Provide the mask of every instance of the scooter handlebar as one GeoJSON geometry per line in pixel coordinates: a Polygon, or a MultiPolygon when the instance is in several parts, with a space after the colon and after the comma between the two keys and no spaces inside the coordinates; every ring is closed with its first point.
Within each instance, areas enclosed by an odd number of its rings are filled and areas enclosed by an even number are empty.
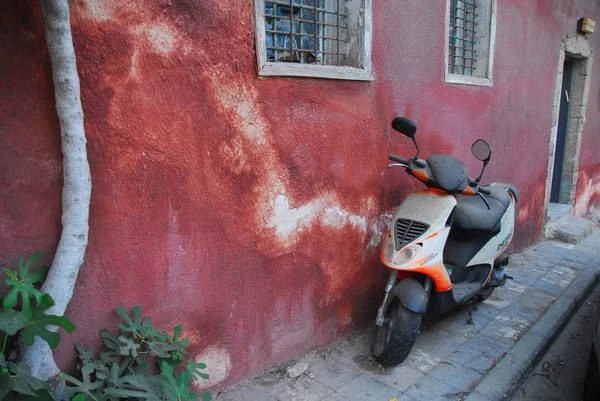
{"type": "Polygon", "coordinates": [[[409,160],[405,159],[393,154],[390,154],[388,159],[402,164],[407,165],[409,164],[409,160]]]}

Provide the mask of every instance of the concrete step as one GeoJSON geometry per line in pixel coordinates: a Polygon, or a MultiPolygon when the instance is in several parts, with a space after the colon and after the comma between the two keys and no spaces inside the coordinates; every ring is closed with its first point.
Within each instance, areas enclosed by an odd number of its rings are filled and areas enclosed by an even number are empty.
{"type": "Polygon", "coordinates": [[[546,236],[547,238],[571,244],[577,244],[578,243],[591,233],[594,226],[593,222],[582,217],[567,215],[565,215],[556,220],[548,222],[546,228],[546,236]]]}
{"type": "Polygon", "coordinates": [[[572,215],[573,207],[572,205],[561,204],[549,202],[548,207],[548,214],[547,212],[548,221],[551,222],[556,221],[563,217],[568,215],[572,215]]]}

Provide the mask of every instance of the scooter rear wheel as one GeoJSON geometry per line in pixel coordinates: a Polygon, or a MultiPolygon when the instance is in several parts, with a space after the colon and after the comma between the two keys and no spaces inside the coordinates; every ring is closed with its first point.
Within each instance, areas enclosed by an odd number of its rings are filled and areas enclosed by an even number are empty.
{"type": "Polygon", "coordinates": [[[401,364],[408,356],[414,344],[419,332],[422,314],[412,312],[405,308],[400,302],[397,296],[393,297],[386,311],[383,325],[379,327],[375,338],[374,347],[374,355],[376,360],[383,366],[395,366],[401,364]]]}

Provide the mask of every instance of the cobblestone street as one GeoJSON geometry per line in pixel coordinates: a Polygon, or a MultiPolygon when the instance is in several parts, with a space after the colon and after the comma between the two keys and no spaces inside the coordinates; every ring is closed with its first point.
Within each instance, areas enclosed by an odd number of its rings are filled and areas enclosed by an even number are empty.
{"type": "Polygon", "coordinates": [[[255,379],[217,396],[218,401],[387,401],[395,398],[399,401],[422,400],[490,401],[506,398],[530,368],[533,360],[544,352],[555,333],[562,328],[584,295],[592,289],[596,281],[600,264],[600,232],[596,231],[576,246],[554,241],[543,242],[511,256],[509,268],[514,280],[497,289],[489,299],[473,307],[473,325],[467,324],[467,307],[462,308],[446,316],[425,319],[416,343],[408,359],[399,367],[384,369],[374,361],[371,350],[375,329],[373,325],[342,339],[328,347],[304,356],[288,364],[266,372],[255,379]],[[285,369],[291,366],[302,372],[297,378],[289,378],[285,369]]]}

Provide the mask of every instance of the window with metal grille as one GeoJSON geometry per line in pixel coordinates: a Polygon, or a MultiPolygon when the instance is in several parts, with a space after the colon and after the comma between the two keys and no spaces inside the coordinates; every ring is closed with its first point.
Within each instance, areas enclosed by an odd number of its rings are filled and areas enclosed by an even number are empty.
{"type": "Polygon", "coordinates": [[[366,80],[371,79],[371,0],[256,0],[257,55],[260,75],[287,75],[345,79],[355,79],[366,80]]]}
{"type": "Polygon", "coordinates": [[[492,86],[492,65],[495,28],[495,14],[496,0],[448,0],[447,56],[446,61],[446,82],[492,86]]]}
{"type": "Polygon", "coordinates": [[[449,53],[448,68],[452,74],[473,75],[473,71],[476,67],[474,62],[475,58],[474,43],[476,35],[476,24],[475,20],[476,14],[476,5],[475,0],[467,1],[455,0],[451,2],[450,11],[449,53]]]}

